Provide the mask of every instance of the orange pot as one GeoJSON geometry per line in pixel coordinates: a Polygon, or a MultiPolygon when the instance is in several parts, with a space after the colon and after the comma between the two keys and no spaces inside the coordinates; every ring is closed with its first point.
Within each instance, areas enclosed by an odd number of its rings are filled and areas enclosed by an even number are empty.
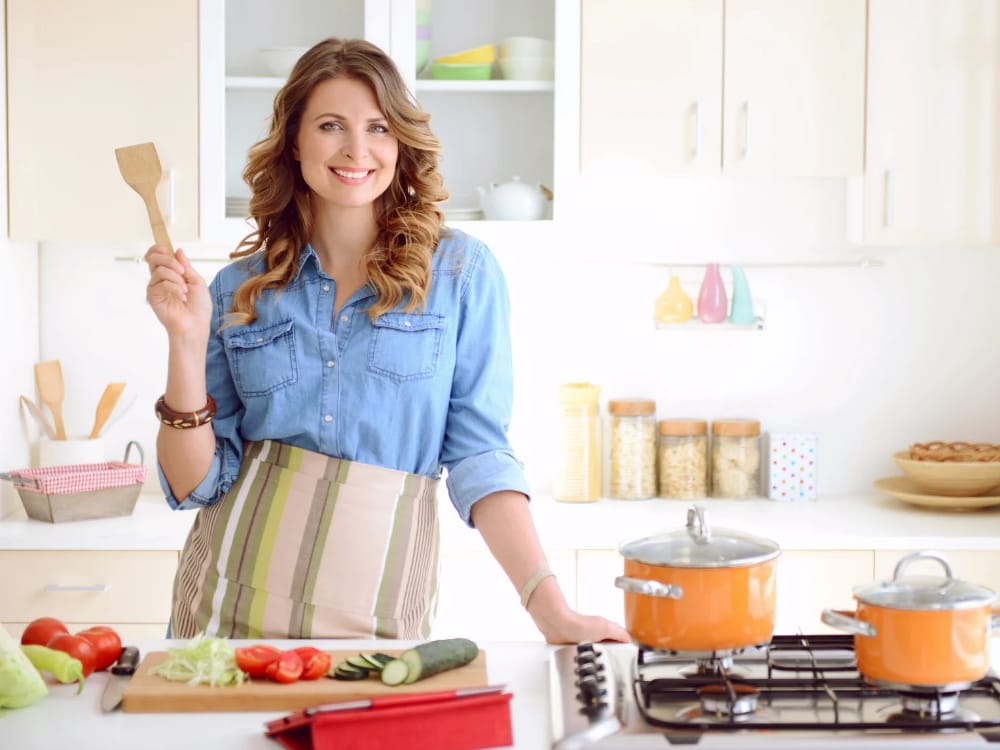
{"type": "Polygon", "coordinates": [[[821,617],[825,623],[853,634],[859,672],[870,682],[899,689],[914,687],[949,691],[958,690],[984,677],[990,668],[989,638],[1000,617],[991,607],[997,596],[989,589],[954,578],[947,560],[936,552],[918,552],[902,558],[897,565],[892,580],[855,588],[854,595],[858,603],[855,613],[826,609],[821,617]],[[945,578],[903,576],[905,568],[919,558],[938,561],[945,570],[945,578]]]}
{"type": "Polygon", "coordinates": [[[640,539],[623,544],[619,550],[625,559],[624,574],[616,579],[616,586],[625,590],[625,624],[632,638],[640,645],[658,649],[688,652],[712,652],[737,650],[769,642],[773,633],[776,605],[776,559],[781,552],[776,544],[769,540],[723,529],[709,529],[700,506],[689,510],[687,527],[679,532],[640,539]]]}

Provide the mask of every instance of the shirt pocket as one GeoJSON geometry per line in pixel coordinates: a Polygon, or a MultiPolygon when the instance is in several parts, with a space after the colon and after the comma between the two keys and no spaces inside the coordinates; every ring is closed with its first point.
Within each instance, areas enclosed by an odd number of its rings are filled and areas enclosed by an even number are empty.
{"type": "Polygon", "coordinates": [[[368,366],[370,370],[399,382],[430,377],[436,372],[441,347],[441,343],[446,321],[444,317],[436,314],[385,313],[372,322],[374,331],[370,350],[368,366]]]}
{"type": "Polygon", "coordinates": [[[268,326],[244,327],[224,333],[226,347],[228,351],[235,385],[243,397],[265,396],[296,382],[297,376],[293,320],[286,320],[268,326]]]}

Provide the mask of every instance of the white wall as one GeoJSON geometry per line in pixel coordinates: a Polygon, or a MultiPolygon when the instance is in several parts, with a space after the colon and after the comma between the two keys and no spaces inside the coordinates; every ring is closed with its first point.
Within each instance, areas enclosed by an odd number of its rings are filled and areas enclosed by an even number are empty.
{"type": "MultiPolygon", "coordinates": [[[[512,297],[517,401],[511,433],[538,493],[550,490],[557,383],[587,379],[602,386],[602,397],[645,396],[657,399],[659,416],[750,416],[760,419],[765,430],[816,432],[819,436],[821,495],[869,490],[874,479],[896,473],[889,454],[919,440],[1000,440],[1000,390],[993,386],[1000,364],[1000,349],[992,343],[998,315],[994,289],[1000,274],[1000,248],[869,249],[844,243],[843,181],[715,181],[656,186],[632,195],[608,200],[593,185],[578,200],[579,214],[535,242],[487,227],[481,229],[506,269],[512,297]],[[688,330],[656,331],[651,324],[653,302],[666,285],[671,269],[632,261],[653,258],[675,263],[775,261],[800,262],[849,261],[866,255],[884,262],[883,268],[778,266],[746,269],[753,296],[767,304],[766,331],[688,330]]],[[[164,387],[165,349],[163,333],[144,302],[145,266],[114,261],[115,256],[141,255],[145,248],[42,244],[40,281],[42,358],[60,357],[67,382],[66,420],[72,432],[89,426],[99,394],[109,380],[127,380],[138,397],[137,407],[108,434],[109,451],[116,455],[130,438],[141,440],[150,463],[156,428],[151,406],[164,387]]],[[[678,266],[686,291],[695,299],[703,269],[678,266]]],[[[190,254],[220,256],[222,249],[190,247],[190,254]]],[[[202,272],[211,277],[218,265],[202,263],[202,272]]]]}

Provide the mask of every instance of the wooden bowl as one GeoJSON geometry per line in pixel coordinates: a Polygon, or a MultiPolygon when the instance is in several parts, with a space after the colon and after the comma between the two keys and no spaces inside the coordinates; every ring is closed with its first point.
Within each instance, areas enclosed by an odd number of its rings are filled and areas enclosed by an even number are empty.
{"type": "Polygon", "coordinates": [[[955,497],[972,497],[987,494],[991,489],[1000,486],[1000,461],[968,462],[940,461],[919,461],[910,458],[907,450],[893,453],[893,459],[908,478],[931,494],[955,497]]]}

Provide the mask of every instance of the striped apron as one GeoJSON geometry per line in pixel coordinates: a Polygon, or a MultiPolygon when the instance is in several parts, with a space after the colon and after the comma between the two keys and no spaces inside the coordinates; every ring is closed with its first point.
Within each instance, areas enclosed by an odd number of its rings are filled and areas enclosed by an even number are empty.
{"type": "Polygon", "coordinates": [[[339,459],[273,441],[247,442],[238,480],[216,504],[200,510],[183,549],[174,585],[171,636],[186,639],[199,634],[232,638],[376,638],[427,639],[436,601],[439,535],[436,492],[438,480],[391,469],[339,459]]]}

